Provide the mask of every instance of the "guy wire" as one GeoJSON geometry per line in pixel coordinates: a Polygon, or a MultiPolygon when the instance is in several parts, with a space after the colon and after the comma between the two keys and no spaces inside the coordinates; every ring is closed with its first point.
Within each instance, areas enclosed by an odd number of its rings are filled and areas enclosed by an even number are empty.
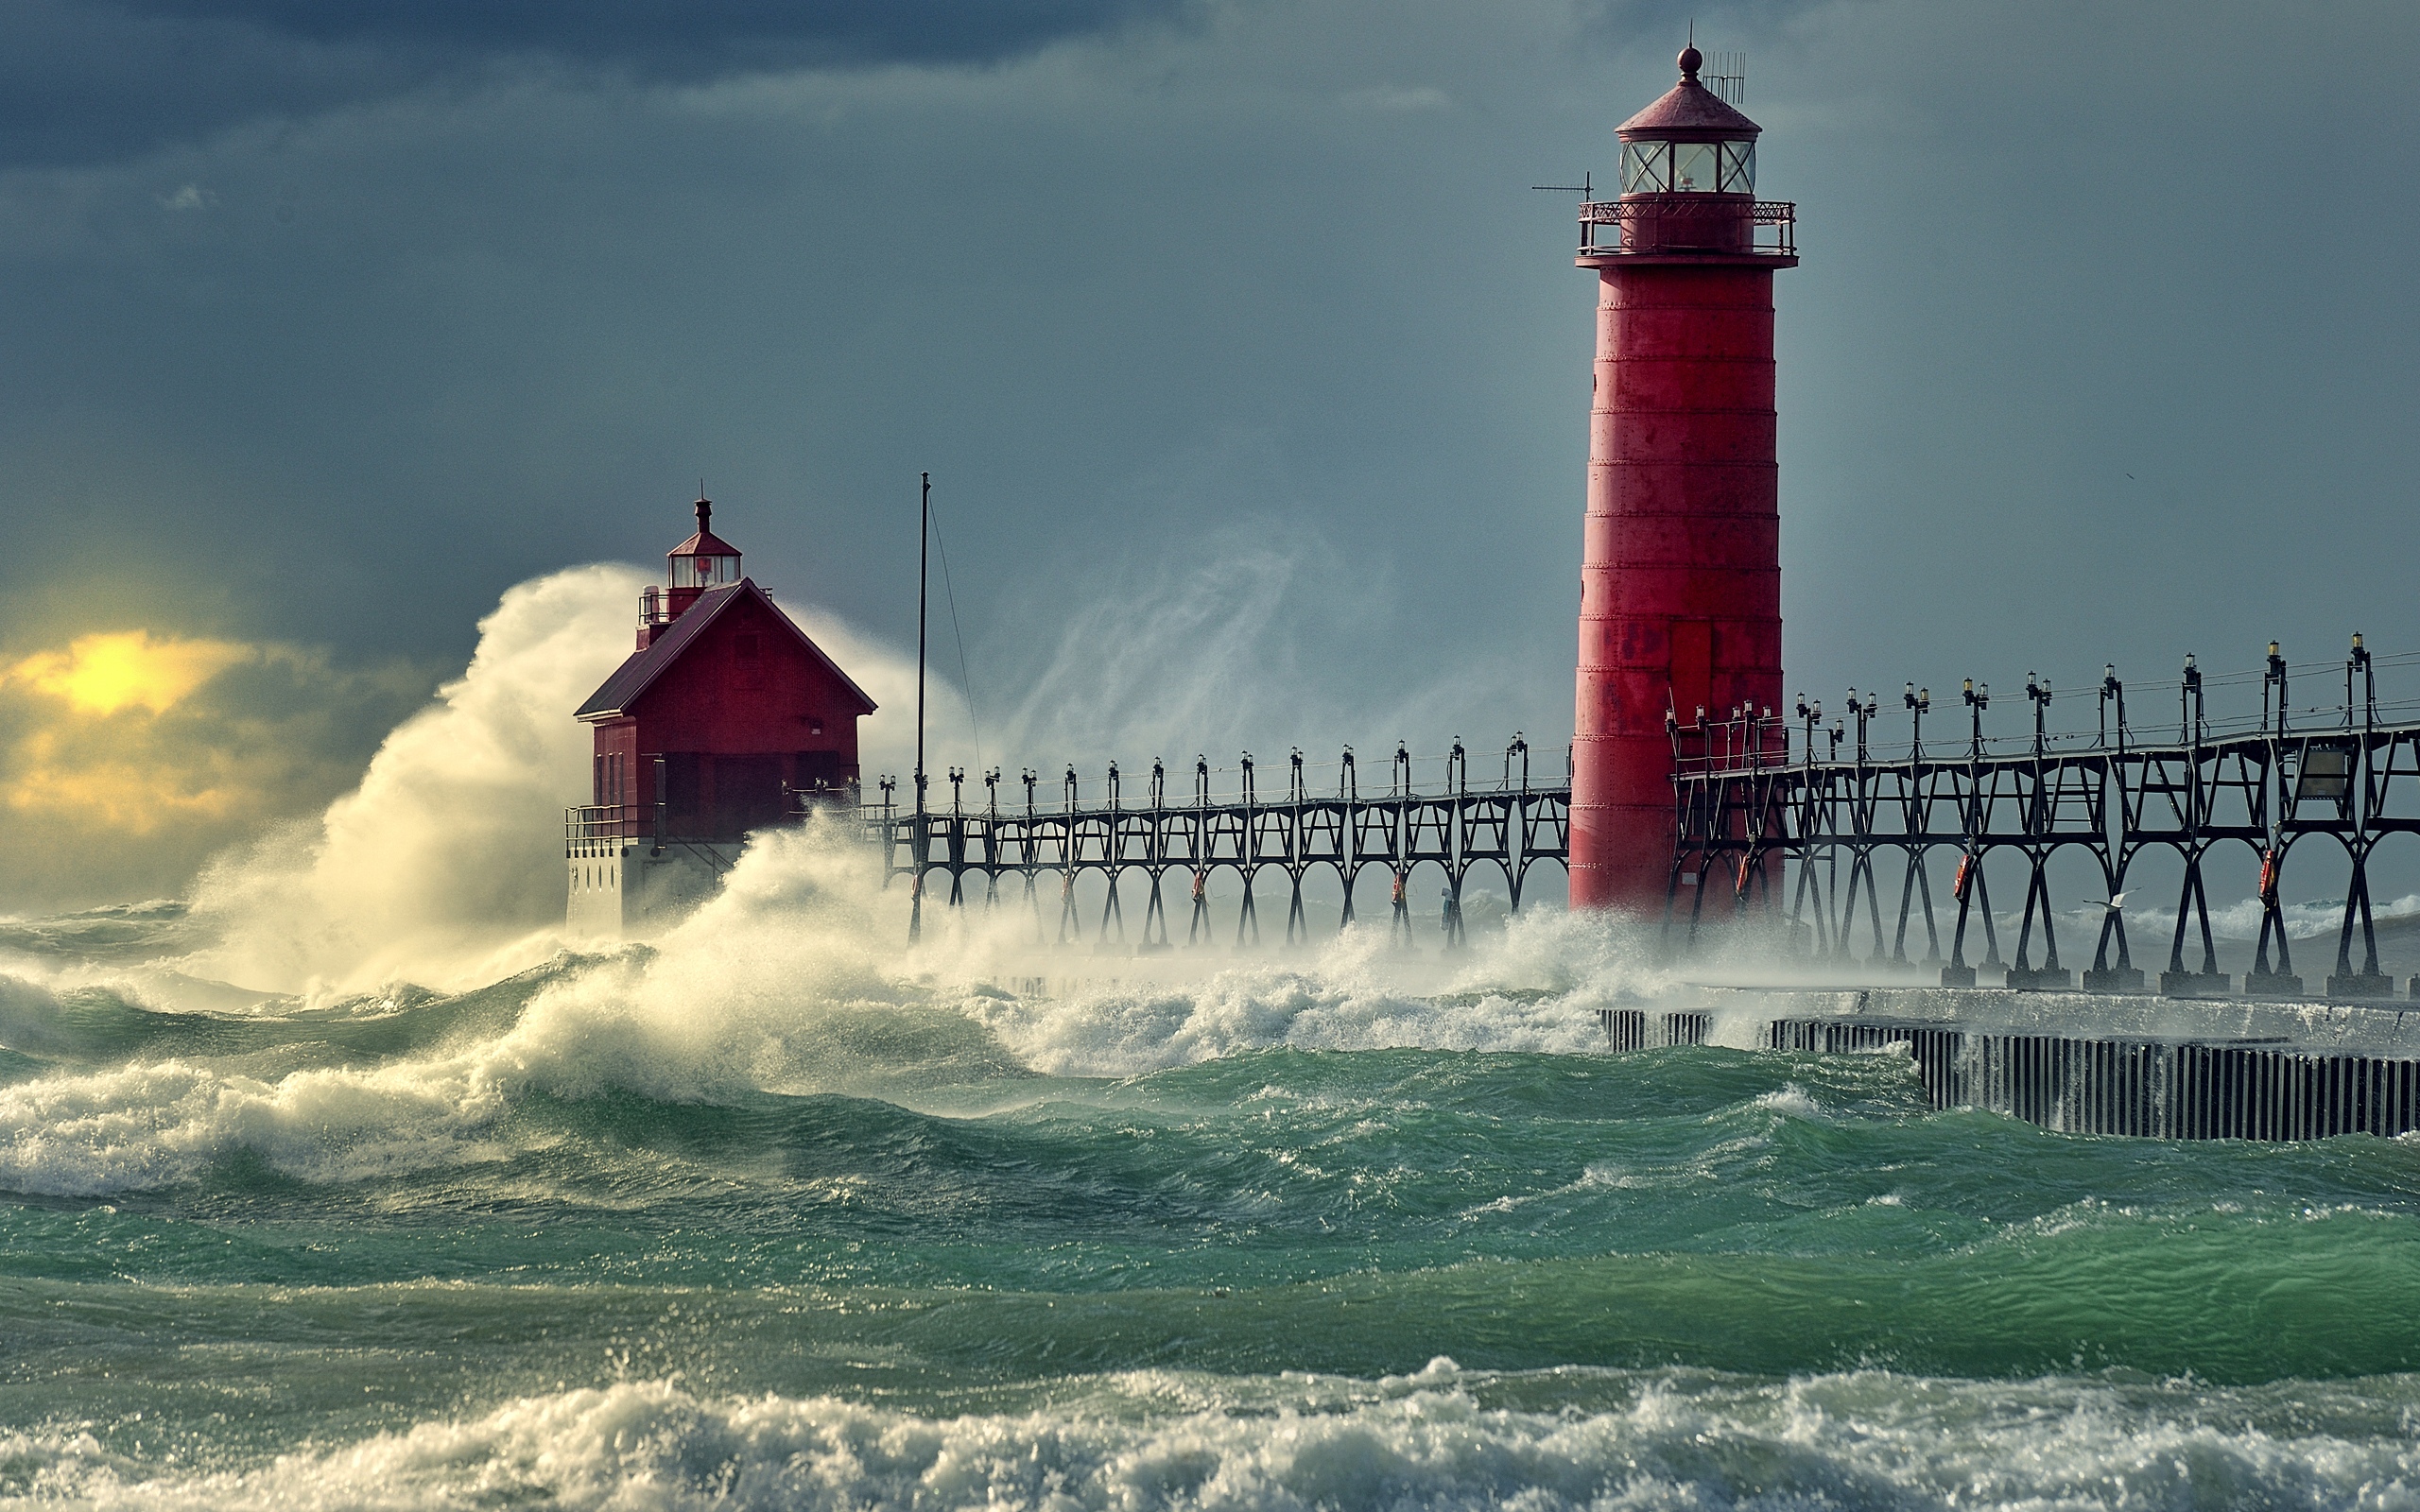
{"type": "Polygon", "coordinates": [[[979,717],[973,700],[971,677],[956,608],[945,543],[937,510],[932,517],[935,542],[940,554],[944,576],[945,599],[949,608],[954,640],[957,645],[961,666],[961,696],[967,706],[974,741],[977,772],[983,770],[980,742],[979,717]]]}

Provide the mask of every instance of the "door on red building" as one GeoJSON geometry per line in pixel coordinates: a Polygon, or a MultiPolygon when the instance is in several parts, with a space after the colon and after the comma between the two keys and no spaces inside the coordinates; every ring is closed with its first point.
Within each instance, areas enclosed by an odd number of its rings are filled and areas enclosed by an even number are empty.
{"type": "Polygon", "coordinates": [[[777,823],[785,816],[781,757],[769,755],[719,755],[712,758],[716,833],[717,837],[735,839],[752,830],[777,823]]]}
{"type": "Polygon", "coordinates": [[[842,774],[839,754],[834,750],[798,752],[794,759],[794,785],[804,790],[835,789],[841,785],[842,774]]]}

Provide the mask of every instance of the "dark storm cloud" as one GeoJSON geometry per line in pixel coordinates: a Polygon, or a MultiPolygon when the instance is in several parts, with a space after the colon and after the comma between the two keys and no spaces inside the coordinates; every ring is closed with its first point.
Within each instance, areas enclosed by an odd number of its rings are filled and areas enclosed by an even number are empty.
{"type": "Polygon", "coordinates": [[[128,10],[168,20],[244,23],[274,32],[325,43],[403,43],[454,56],[525,53],[610,62],[649,75],[812,61],[983,60],[1010,56],[1063,38],[1108,29],[1142,14],[1178,9],[1157,0],[527,0],[506,5],[481,0],[437,0],[433,3],[329,4],[322,0],[133,0],[128,10]]]}
{"type": "Polygon", "coordinates": [[[530,3],[331,4],[319,0],[133,0],[120,7],[59,0],[0,0],[0,24],[11,41],[0,59],[0,165],[63,164],[111,160],[234,126],[289,118],[433,84],[473,82],[518,70],[590,72],[645,81],[694,81],[737,73],[810,66],[994,62],[1069,38],[1107,33],[1138,21],[1182,15],[1192,0],[890,0],[878,5],[832,0],[534,0],[530,3]]]}

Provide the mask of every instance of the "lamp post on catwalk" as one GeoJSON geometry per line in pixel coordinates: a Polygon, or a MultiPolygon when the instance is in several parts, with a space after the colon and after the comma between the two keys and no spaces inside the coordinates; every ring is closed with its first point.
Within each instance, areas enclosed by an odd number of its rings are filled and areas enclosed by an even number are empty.
{"type": "Polygon", "coordinates": [[[1793,206],[1755,200],[1754,162],[1759,128],[1699,77],[1703,59],[1693,45],[1679,56],[1680,82],[1616,129],[1621,145],[1619,198],[1582,205],[1583,242],[1576,262],[1599,279],[1578,653],[1570,845],[1572,903],[1647,914],[1664,907],[1672,858],[1674,738],[1665,720],[1671,710],[1684,744],[1706,711],[1746,710],[1748,730],[1788,731],[1768,716],[1782,704],[1772,290],[1773,271],[1796,266],[1793,206]]]}

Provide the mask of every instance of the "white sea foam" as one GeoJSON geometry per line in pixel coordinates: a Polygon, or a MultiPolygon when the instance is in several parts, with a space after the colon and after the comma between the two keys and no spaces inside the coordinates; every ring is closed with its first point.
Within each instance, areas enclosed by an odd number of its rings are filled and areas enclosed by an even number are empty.
{"type": "Polygon", "coordinates": [[[1561,994],[1547,998],[1476,990],[1439,993],[1453,975],[1441,971],[1432,984],[1374,958],[1385,942],[1373,935],[1338,940],[1299,964],[1237,963],[1190,981],[1078,983],[1054,995],[1004,1000],[971,995],[963,1006],[1037,1071],[1072,1075],[1129,1075],[1258,1049],[1364,1050],[1397,1048],[1495,1051],[1582,1052],[1601,1043],[1601,1034],[1588,1008],[1561,994]]]}
{"type": "MultiPolygon", "coordinates": [[[[300,1071],[271,1079],[191,1057],[48,1074],[0,1089],[0,1187],[27,1192],[95,1194],[184,1182],[236,1150],[307,1180],[352,1180],[494,1157],[497,1121],[527,1090],[578,1098],[618,1088],[666,1101],[721,1101],[751,1091],[860,1093],[944,1109],[1015,1096],[1020,1076],[1126,1076],[1264,1048],[1585,1051],[1600,1041],[1592,1007],[1638,988],[1677,990],[1643,963],[1639,946],[1593,919],[1551,914],[1518,921],[1454,958],[1392,952],[1381,931],[1356,932],[1290,957],[1074,958],[1106,973],[1042,994],[998,988],[1030,967],[978,919],[938,930],[928,949],[903,953],[905,889],[880,889],[877,864],[863,850],[812,828],[759,836],[714,900],[650,947],[575,967],[537,991],[510,1027],[485,1039],[376,1063],[300,1071]]],[[[0,977],[0,1010],[33,1024],[59,1006],[44,988],[0,977]]]]}
{"type": "Polygon", "coordinates": [[[1444,1508],[1591,1509],[1958,1505],[2130,1509],[2207,1504],[2403,1509],[2419,1503],[2420,1453],[2395,1425],[2358,1407],[2284,1412],[2262,1393],[2112,1387],[2091,1382],[1959,1383],[1860,1373],[1764,1384],[1680,1373],[1642,1376],[1564,1371],[1536,1385],[1580,1392],[1590,1405],[1531,1412],[1485,1405],[1482,1395],[1504,1378],[1475,1377],[1441,1359],[1417,1374],[1375,1383],[1297,1377],[1237,1380],[1150,1372],[1066,1384],[1061,1400],[1035,1412],[930,1418],[832,1399],[702,1398],[669,1381],[559,1392],[338,1447],[296,1452],[252,1469],[197,1475],[152,1471],[76,1431],[0,1441],[0,1457],[29,1496],[105,1506],[442,1508],[522,1503],[581,1509],[786,1508],[1108,1512],[1364,1512],[1444,1508]]]}
{"type": "MultiPolygon", "coordinates": [[[[574,974],[536,998],[508,1031],[443,1053],[357,1067],[314,1068],[269,1080],[190,1057],[48,1074],[0,1089],[0,1187],[24,1192],[93,1194],[157,1187],[193,1178],[211,1161],[241,1149],[303,1179],[342,1181],[490,1158],[492,1125],[529,1088],[579,1097],[613,1086],[675,1101],[710,1099],[757,1086],[813,1091],[881,1069],[882,1051],[835,1054],[828,1032],[837,1016],[884,1025],[897,1043],[900,1017],[936,1011],[882,975],[863,923],[868,886],[863,855],[787,832],[745,858],[723,894],[666,940],[662,953],[630,953],[574,974]]],[[[60,1012],[57,996],[38,984],[0,976],[0,1026],[21,1020],[19,1039],[60,1012]]],[[[957,1016],[939,1010],[974,1040],[982,1037],[957,1016]]]]}
{"type": "Polygon", "coordinates": [[[240,1147],[290,1174],[321,1181],[362,1181],[437,1163],[459,1165],[483,1158],[476,1133],[502,1109],[503,1089],[475,1075],[427,1076],[415,1068],[372,1072],[310,1071],[268,1082],[171,1059],[84,1075],[47,1077],[0,1090],[0,1189],[57,1194],[95,1194],[156,1188],[192,1178],[211,1160],[240,1147]]]}
{"type": "Polygon", "coordinates": [[[1232,954],[1219,949],[1141,956],[1087,956],[1031,949],[1031,922],[1011,908],[944,921],[949,931],[923,960],[925,979],[1034,1069],[1057,1074],[1123,1076],[1265,1048],[1573,1052],[1602,1043],[1595,1010],[1617,1003],[1694,1003],[1695,993],[1653,963],[1651,932],[1599,917],[1537,910],[1471,936],[1469,949],[1450,955],[1397,948],[1383,923],[1365,923],[1292,949],[1232,954]],[[997,984],[1027,984],[1011,996],[988,989],[997,984]]]}
{"type": "Polygon", "coordinates": [[[1822,1116],[1822,1108],[1807,1092],[1794,1083],[1787,1083],[1782,1088],[1760,1093],[1755,1099],[1756,1106],[1794,1119],[1814,1119],[1822,1116]]]}

